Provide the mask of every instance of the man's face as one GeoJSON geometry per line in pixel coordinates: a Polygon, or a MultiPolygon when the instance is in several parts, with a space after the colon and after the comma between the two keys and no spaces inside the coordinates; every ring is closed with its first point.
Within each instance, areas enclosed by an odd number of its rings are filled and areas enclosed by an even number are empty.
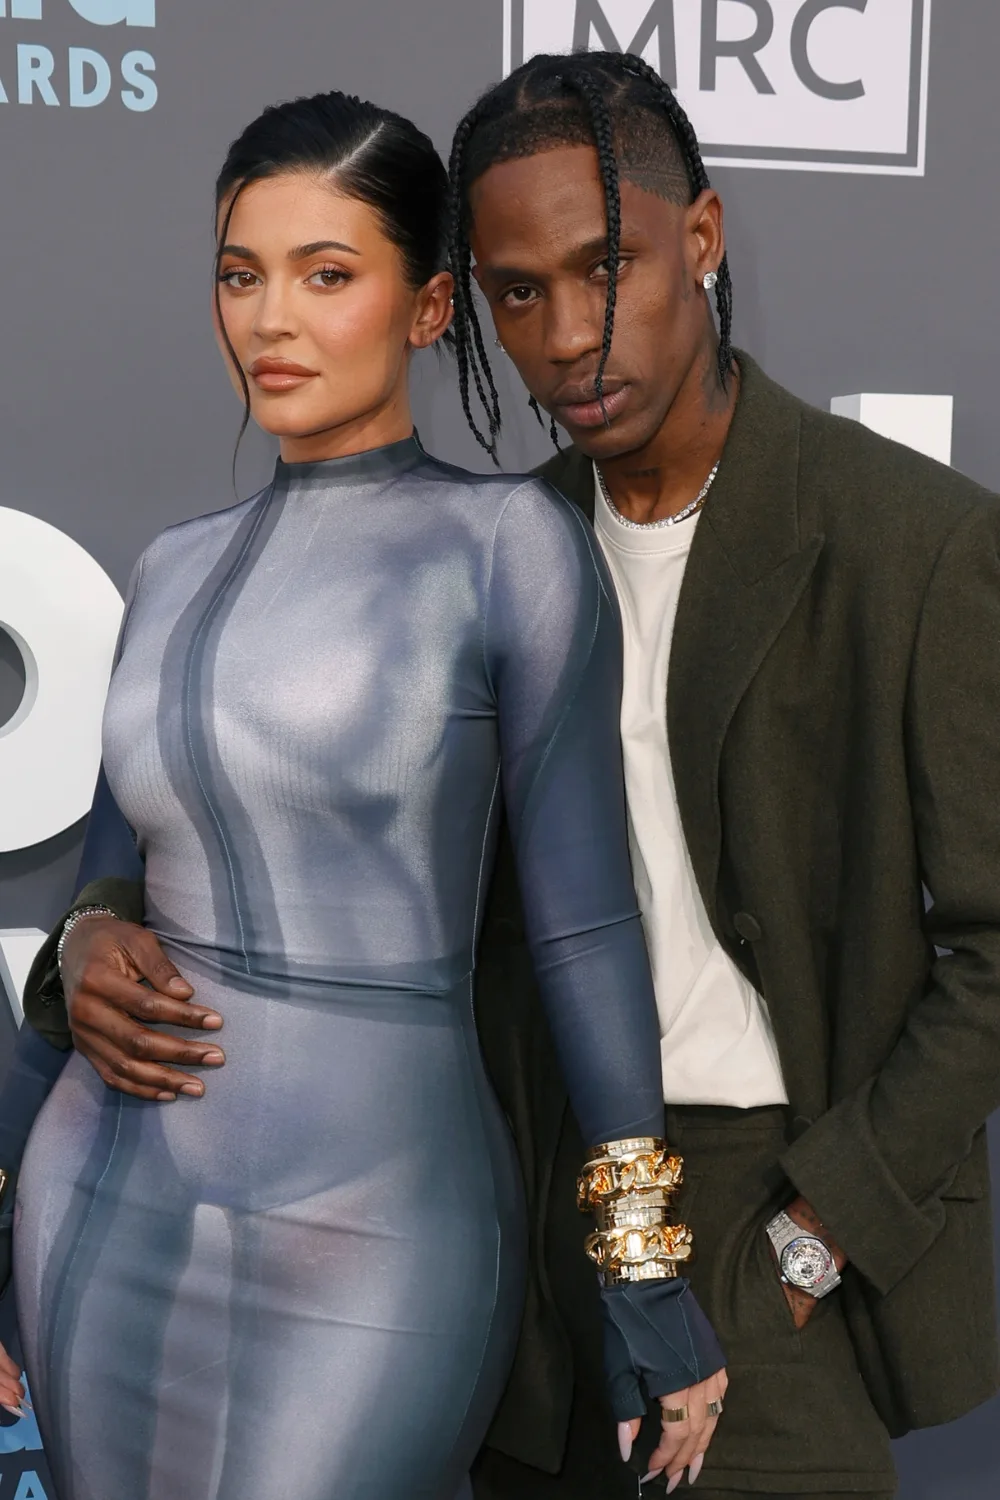
{"type": "MultiPolygon", "coordinates": [[[[621,179],[621,246],[613,341],[604,376],[606,420],[595,398],[595,380],[601,356],[607,289],[606,204],[595,150],[585,146],[560,147],[493,166],[473,185],[471,241],[479,284],[491,308],[499,339],[531,393],[587,455],[604,460],[644,447],[657,434],[711,329],[703,293],[695,279],[702,259],[714,253],[696,227],[704,213],[703,199],[688,210],[621,179]]],[[[708,194],[718,228],[718,200],[708,194]]]]}

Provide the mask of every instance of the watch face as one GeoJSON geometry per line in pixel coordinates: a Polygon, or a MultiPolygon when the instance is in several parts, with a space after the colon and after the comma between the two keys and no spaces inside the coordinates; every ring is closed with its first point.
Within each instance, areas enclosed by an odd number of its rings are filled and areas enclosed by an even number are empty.
{"type": "Polygon", "coordinates": [[[808,1235],[792,1240],[783,1250],[781,1256],[781,1272],[791,1285],[805,1291],[811,1291],[827,1276],[834,1266],[833,1255],[820,1239],[808,1235]]]}

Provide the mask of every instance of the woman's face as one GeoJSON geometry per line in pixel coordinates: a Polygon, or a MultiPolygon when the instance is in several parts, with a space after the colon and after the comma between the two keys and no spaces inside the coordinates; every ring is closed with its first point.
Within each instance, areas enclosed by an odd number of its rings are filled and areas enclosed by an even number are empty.
{"type": "MultiPolygon", "coordinates": [[[[221,251],[218,311],[231,347],[247,380],[253,417],[260,427],[280,438],[282,457],[289,462],[314,460],[368,449],[408,436],[412,429],[407,386],[409,353],[436,341],[450,324],[452,277],[442,272],[419,290],[408,285],[400,251],[388,238],[374,209],[339,192],[332,178],[296,171],[251,184],[238,194],[221,251]]],[[[236,387],[243,394],[216,316],[216,334],[236,387]]],[[[225,223],[228,202],[220,212],[220,232],[225,223]]]]}

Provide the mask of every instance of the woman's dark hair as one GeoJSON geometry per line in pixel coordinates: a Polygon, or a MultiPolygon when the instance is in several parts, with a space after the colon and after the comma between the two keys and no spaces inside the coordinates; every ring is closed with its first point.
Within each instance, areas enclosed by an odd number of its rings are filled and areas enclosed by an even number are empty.
{"type": "MultiPolygon", "coordinates": [[[[620,176],[685,207],[710,185],[692,124],[668,85],[639,57],[628,53],[594,52],[535,56],[480,98],[457,127],[450,160],[451,195],[449,249],[454,278],[454,338],[463,408],[474,435],[494,460],[501,426],[500,406],[472,291],[469,194],[473,184],[493,165],[561,146],[588,144],[596,147],[606,202],[609,274],[602,351],[595,382],[597,398],[603,402],[603,379],[614,327],[620,233],[620,176]],[[488,434],[480,432],[470,403],[470,377],[486,417],[488,434]]],[[[722,258],[715,290],[719,325],[718,372],[725,387],[731,366],[732,289],[727,260],[722,258]]],[[[550,432],[558,448],[558,436],[553,421],[550,432]]],[[[536,401],[530,406],[542,422],[536,401]]]]}
{"type": "Polygon", "coordinates": [[[250,418],[250,397],[245,375],[226,334],[221,312],[218,275],[221,253],[239,194],[252,183],[291,171],[309,171],[332,176],[338,191],[372,207],[378,213],[387,236],[399,249],[408,283],[417,289],[447,267],[448,178],[443,163],[430,138],[408,119],[357,97],[334,91],[269,107],[232,143],[216,183],[216,217],[226,207],[217,237],[215,297],[220,330],[241,381],[245,405],[241,439],[250,418]]]}

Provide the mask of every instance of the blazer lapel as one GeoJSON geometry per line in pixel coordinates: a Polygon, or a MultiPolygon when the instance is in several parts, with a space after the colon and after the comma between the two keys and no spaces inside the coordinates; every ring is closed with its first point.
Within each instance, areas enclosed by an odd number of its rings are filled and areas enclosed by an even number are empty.
{"type": "Polygon", "coordinates": [[[719,929],[716,892],[721,849],[719,766],[725,737],[738,705],[806,587],[822,548],[823,538],[801,522],[798,491],[800,405],[740,353],[742,388],[713,491],[699,521],[684,577],[672,640],[667,703],[668,739],[680,815],[696,878],[711,921],[719,929]]]}

